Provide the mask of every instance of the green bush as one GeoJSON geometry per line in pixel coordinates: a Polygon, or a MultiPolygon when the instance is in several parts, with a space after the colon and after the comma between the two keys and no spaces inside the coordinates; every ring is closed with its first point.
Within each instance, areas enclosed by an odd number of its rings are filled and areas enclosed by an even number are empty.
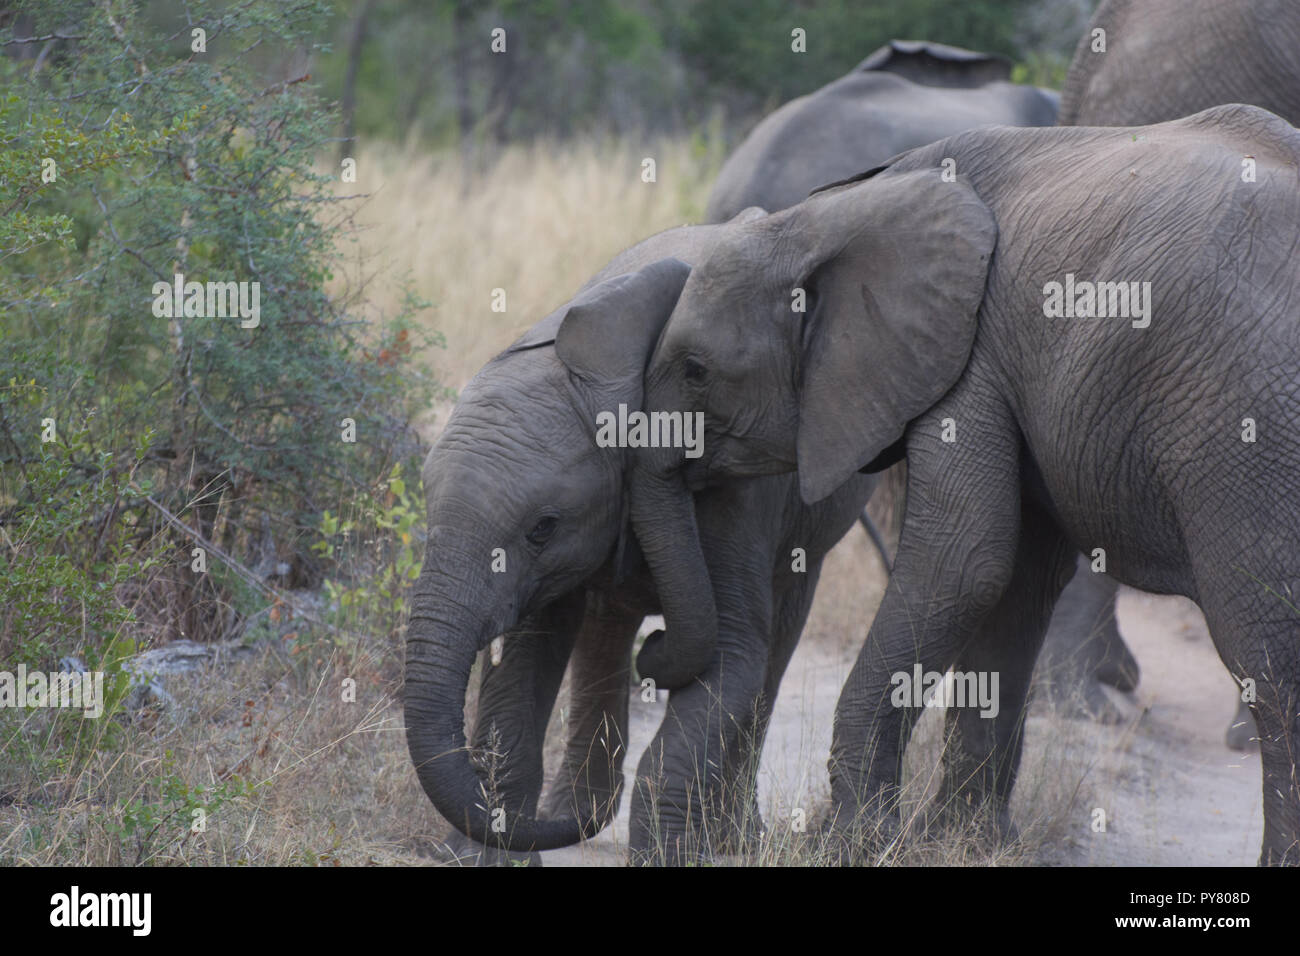
{"type": "MultiPolygon", "coordinates": [[[[369,322],[359,290],[333,290],[333,273],[351,230],[350,205],[335,198],[334,177],[319,170],[337,119],[304,76],[272,72],[295,52],[308,52],[332,6],[320,0],[260,0],[234,5],[200,0],[143,18],[137,3],[42,0],[9,5],[31,16],[37,34],[60,33],[37,71],[31,59],[0,58],[0,83],[9,93],[0,110],[0,176],[6,203],[0,226],[0,600],[0,660],[17,653],[34,662],[93,648],[128,628],[157,640],[230,636],[251,606],[221,574],[194,574],[190,553],[202,543],[214,568],[224,557],[281,586],[314,586],[342,572],[318,548],[320,515],[418,462],[419,442],[411,422],[429,405],[435,387],[418,358],[431,342],[412,321],[424,304],[408,296],[400,313],[369,322]],[[171,284],[178,273],[187,281],[258,283],[258,322],[210,313],[159,317],[155,283],[171,284]],[[206,50],[192,47],[195,29],[206,30],[206,50]],[[59,440],[42,441],[50,421],[59,440]]],[[[0,42],[15,49],[12,17],[0,29],[0,42]]]]}

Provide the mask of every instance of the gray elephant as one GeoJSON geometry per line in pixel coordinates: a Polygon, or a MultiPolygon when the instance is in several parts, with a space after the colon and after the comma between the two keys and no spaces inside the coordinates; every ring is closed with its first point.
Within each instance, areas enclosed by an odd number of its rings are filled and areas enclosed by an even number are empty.
{"type": "Polygon", "coordinates": [[[816,502],[860,470],[875,471],[907,456],[907,510],[890,584],[837,707],[830,763],[833,831],[853,853],[864,843],[860,825],[897,829],[900,762],[918,710],[909,675],[956,671],[964,694],[953,708],[939,813],[975,814],[1009,833],[1007,805],[1019,765],[1026,694],[1050,613],[1079,553],[1104,548],[1108,574],[1142,590],[1187,595],[1204,610],[1219,655],[1238,682],[1252,687],[1261,749],[1264,825],[1261,864],[1300,863],[1300,624],[1290,596],[1300,587],[1300,515],[1291,492],[1299,468],[1300,274],[1293,251],[1300,245],[1300,132],[1266,110],[1233,104],[1148,128],[977,129],[919,149],[789,209],[731,229],[689,277],[645,377],[648,404],[706,412],[704,453],[689,461],[669,448],[639,457],[633,475],[634,520],[670,511],[682,485],[797,470],[804,500],[816,502]]]}
{"type": "Polygon", "coordinates": [[[1057,105],[1054,92],[1010,82],[1011,64],[999,57],[935,43],[896,40],[872,53],[849,74],[810,94],[788,102],[762,120],[725,162],[712,191],[706,213],[708,222],[723,222],[750,205],[776,211],[803,201],[814,188],[854,175],[899,153],[974,127],[991,125],[1050,126],[1056,121],[1057,105]]]}
{"type": "MultiPolygon", "coordinates": [[[[639,673],[671,691],[666,719],[641,765],[633,806],[630,845],[635,860],[677,862],[751,838],[759,821],[754,798],[758,758],[777,689],[809,610],[823,556],[857,519],[877,480],[860,475],[817,505],[804,506],[791,475],[727,483],[678,502],[689,514],[658,515],[631,538],[625,472],[637,450],[598,440],[601,415],[642,413],[642,372],[690,268],[727,226],[699,226],[663,232],[619,255],[577,295],[485,366],[470,382],[424,465],[430,543],[414,596],[407,641],[405,707],[409,748],[422,785],[438,810],[465,835],[502,851],[529,852],[571,844],[603,827],[616,810],[622,783],[633,640],[645,615],[663,612],[667,629],[649,637],[636,661],[639,673]],[[565,761],[539,815],[543,736],[569,656],[573,657],[565,761]],[[498,664],[484,663],[473,745],[467,749],[461,715],[474,656],[503,634],[498,664]],[[693,528],[688,540],[668,534],[685,523],[693,528]],[[710,572],[695,578],[696,561],[710,572]]],[[[737,222],[763,216],[750,209],[737,222]]]]}
{"type": "MultiPolygon", "coordinates": [[[[1300,60],[1295,53],[1300,41],[1300,3],[1282,0],[1105,0],[1097,11],[1072,60],[1064,90],[1059,124],[1081,126],[1137,126],[1177,119],[1217,105],[1242,102],[1271,110],[1294,124],[1300,123],[1300,60]]],[[[1237,712],[1224,735],[1229,748],[1244,750],[1254,747],[1255,727],[1247,703],[1238,699],[1237,712]]]]}
{"type": "Polygon", "coordinates": [[[1145,125],[1179,118],[1218,105],[1240,102],[1266,108],[1295,124],[1300,122],[1300,7],[1292,0],[1104,0],[1075,50],[1061,98],[1059,125],[1094,126],[1145,125]]]}
{"type": "MultiPolygon", "coordinates": [[[[1009,82],[1012,68],[1004,58],[935,43],[896,40],[872,53],[851,73],[813,93],[787,103],[760,122],[724,164],[710,198],[706,217],[712,222],[724,221],[748,206],[760,206],[774,212],[799,203],[815,189],[883,163],[899,153],[969,129],[990,125],[1051,126],[1057,118],[1055,93],[1009,82]]],[[[1103,681],[1123,691],[1132,691],[1139,681],[1138,663],[1119,635],[1115,613],[1117,584],[1103,575],[1094,575],[1081,557],[1078,576],[1061,596],[1043,651],[1043,669],[1056,702],[1067,712],[1115,722],[1123,716],[1099,685],[1103,681]]]]}

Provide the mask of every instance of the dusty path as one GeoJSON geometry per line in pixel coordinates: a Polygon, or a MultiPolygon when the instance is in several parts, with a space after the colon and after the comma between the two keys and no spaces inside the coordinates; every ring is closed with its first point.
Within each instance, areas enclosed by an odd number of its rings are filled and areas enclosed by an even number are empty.
{"type": "MultiPolygon", "coordinates": [[[[1036,710],[1028,726],[1025,760],[1013,810],[1023,831],[1045,812],[1056,816],[1052,838],[1036,859],[1048,865],[1254,865],[1262,835],[1258,753],[1240,754],[1227,749],[1222,738],[1235,709],[1233,689],[1195,606],[1185,600],[1124,590],[1119,603],[1120,627],[1142,665],[1142,683],[1134,695],[1115,697],[1130,719],[1122,725],[1104,726],[1036,710]],[[1093,810],[1100,806],[1106,813],[1106,832],[1093,831],[1093,810]]],[[[788,825],[791,807],[816,808],[828,791],[826,765],[834,706],[884,584],[862,535],[853,533],[829,557],[814,612],[781,689],[760,768],[760,806],[767,826],[788,825]]],[[[623,865],[627,833],[627,799],[613,827],[585,845],[542,854],[546,865],[623,865]]],[[[630,774],[663,717],[665,703],[647,704],[633,697],[628,769],[630,774]]],[[[927,714],[916,741],[937,753],[941,714],[927,714]]]]}
{"type": "Polygon", "coordinates": [[[1262,835],[1261,776],[1258,752],[1238,753],[1224,746],[1224,733],[1236,709],[1233,686],[1217,656],[1199,610],[1186,599],[1149,595],[1124,589],[1119,602],[1120,628],[1142,666],[1142,681],[1128,708],[1135,721],[1126,727],[1104,729],[1101,759],[1087,782],[1098,806],[1108,809],[1107,833],[1086,832],[1072,841],[1068,862],[1107,865],[1255,865],[1262,835]]]}

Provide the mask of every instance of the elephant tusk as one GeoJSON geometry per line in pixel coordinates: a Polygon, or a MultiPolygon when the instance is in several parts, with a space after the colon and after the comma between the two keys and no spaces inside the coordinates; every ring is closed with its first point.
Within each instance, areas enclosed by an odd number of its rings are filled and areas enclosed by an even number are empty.
{"type": "Polygon", "coordinates": [[[501,663],[503,657],[504,641],[504,635],[495,637],[489,646],[491,665],[495,667],[501,663]]]}

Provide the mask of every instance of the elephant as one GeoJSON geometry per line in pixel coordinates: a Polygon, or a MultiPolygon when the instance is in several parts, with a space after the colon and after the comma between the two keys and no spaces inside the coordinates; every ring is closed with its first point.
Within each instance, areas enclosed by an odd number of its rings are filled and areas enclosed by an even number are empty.
{"type": "MultiPolygon", "coordinates": [[[[1059,126],[1137,126],[1177,119],[1217,105],[1240,103],[1266,108],[1294,124],[1300,123],[1300,62],[1294,52],[1300,41],[1300,5],[1285,0],[1104,0],[1075,50],[1063,92],[1059,126]]],[[[1225,734],[1226,745],[1238,751],[1254,748],[1255,730],[1247,703],[1238,700],[1237,711],[1225,734]]]]}
{"type": "MultiPolygon", "coordinates": [[[[866,57],[851,73],[811,94],[789,102],[761,122],[724,164],[709,200],[705,219],[714,223],[729,219],[740,209],[756,205],[774,213],[800,202],[815,189],[881,163],[900,153],[962,131],[988,125],[1051,126],[1057,117],[1055,92],[1010,82],[1011,64],[1000,57],[942,44],[895,40],[866,57]]],[[[1138,662],[1119,634],[1114,611],[1117,584],[1093,573],[1080,558],[1080,576],[1063,593],[1044,647],[1044,669],[1052,696],[1067,713],[1115,722],[1123,716],[1101,689],[1101,682],[1129,692],[1139,684],[1138,662]]]]}
{"type": "Polygon", "coordinates": [[[671,509],[673,496],[723,480],[795,472],[805,501],[815,503],[849,477],[907,460],[906,512],[889,585],[837,705],[829,764],[832,805],[827,830],[850,861],[899,829],[900,762],[918,712],[908,675],[956,672],[969,700],[949,709],[949,739],[937,809],[1013,834],[1008,805],[1019,764],[1028,684],[1050,614],[1080,552],[1105,551],[1108,574],[1143,591],[1186,595],[1204,611],[1219,657],[1240,685],[1251,688],[1261,754],[1264,828],[1260,864],[1300,864],[1300,628],[1290,596],[1300,585],[1300,513],[1290,499],[1299,470],[1300,272],[1293,252],[1300,243],[1300,132],[1272,113],[1236,103],[1145,128],[976,129],[904,154],[786,210],[730,228],[686,281],[645,374],[648,404],[706,413],[702,455],[688,460],[674,449],[652,450],[633,463],[633,524],[671,509]],[[998,707],[968,706],[986,690],[998,707]]]}
{"type": "MultiPolygon", "coordinates": [[[[883,163],[894,155],[968,129],[989,125],[1052,126],[1058,113],[1054,92],[1010,82],[1011,64],[1000,57],[936,43],[895,40],[873,52],[849,74],[811,94],[789,102],[764,119],[737,148],[723,166],[709,200],[705,219],[718,223],[751,205],[775,212],[796,204],[818,187],[883,163]]],[[[1068,713],[1115,723],[1123,717],[1099,685],[1105,682],[1122,691],[1133,691],[1139,680],[1139,665],[1119,633],[1115,618],[1116,582],[1093,573],[1081,558],[1079,576],[1063,593],[1045,644],[1043,658],[1052,698],[1068,713]]]]}
{"type": "Polygon", "coordinates": [[[667,528],[689,519],[690,540],[667,536],[646,523],[632,536],[626,478],[635,449],[600,442],[601,415],[642,410],[642,372],[690,268],[724,229],[765,215],[753,208],[728,225],[679,227],[621,252],[577,294],[486,365],[467,386],[423,467],[429,535],[424,565],[415,586],[406,643],[405,711],[409,749],[421,783],[434,805],[461,833],[490,848],[496,862],[576,842],[597,832],[613,815],[620,799],[633,642],[644,616],[663,612],[666,629],[648,637],[636,661],[639,675],[670,691],[667,715],[637,775],[629,848],[636,862],[683,862],[751,840],[760,825],[754,796],[759,754],[779,683],[803,628],[825,553],[854,525],[877,481],[860,475],[814,506],[804,506],[792,475],[725,483],[683,501],[691,515],[659,516],[667,528]],[[569,734],[562,767],[541,811],[543,734],[570,656],[569,734]],[[484,663],[472,747],[466,748],[462,712],[474,657],[500,635],[497,664],[484,663]],[[713,591],[725,596],[734,612],[719,617],[713,591]],[[710,574],[692,579],[697,560],[710,574]]]}
{"type": "Polygon", "coordinates": [[[1089,126],[1137,126],[1177,119],[1217,105],[1241,103],[1266,108],[1294,124],[1300,123],[1300,62],[1294,52],[1300,44],[1300,6],[1288,0],[1103,0],[1072,58],[1062,94],[1058,125],[1089,126]]]}
{"type": "Polygon", "coordinates": [[[776,212],[802,201],[816,187],[854,175],[897,154],[970,128],[988,125],[1052,126],[1058,112],[1055,92],[1010,82],[1011,64],[1000,57],[936,43],[895,40],[871,53],[849,74],[805,96],[794,99],[763,119],[724,163],[706,206],[707,222],[724,222],[749,205],[776,212]]]}

